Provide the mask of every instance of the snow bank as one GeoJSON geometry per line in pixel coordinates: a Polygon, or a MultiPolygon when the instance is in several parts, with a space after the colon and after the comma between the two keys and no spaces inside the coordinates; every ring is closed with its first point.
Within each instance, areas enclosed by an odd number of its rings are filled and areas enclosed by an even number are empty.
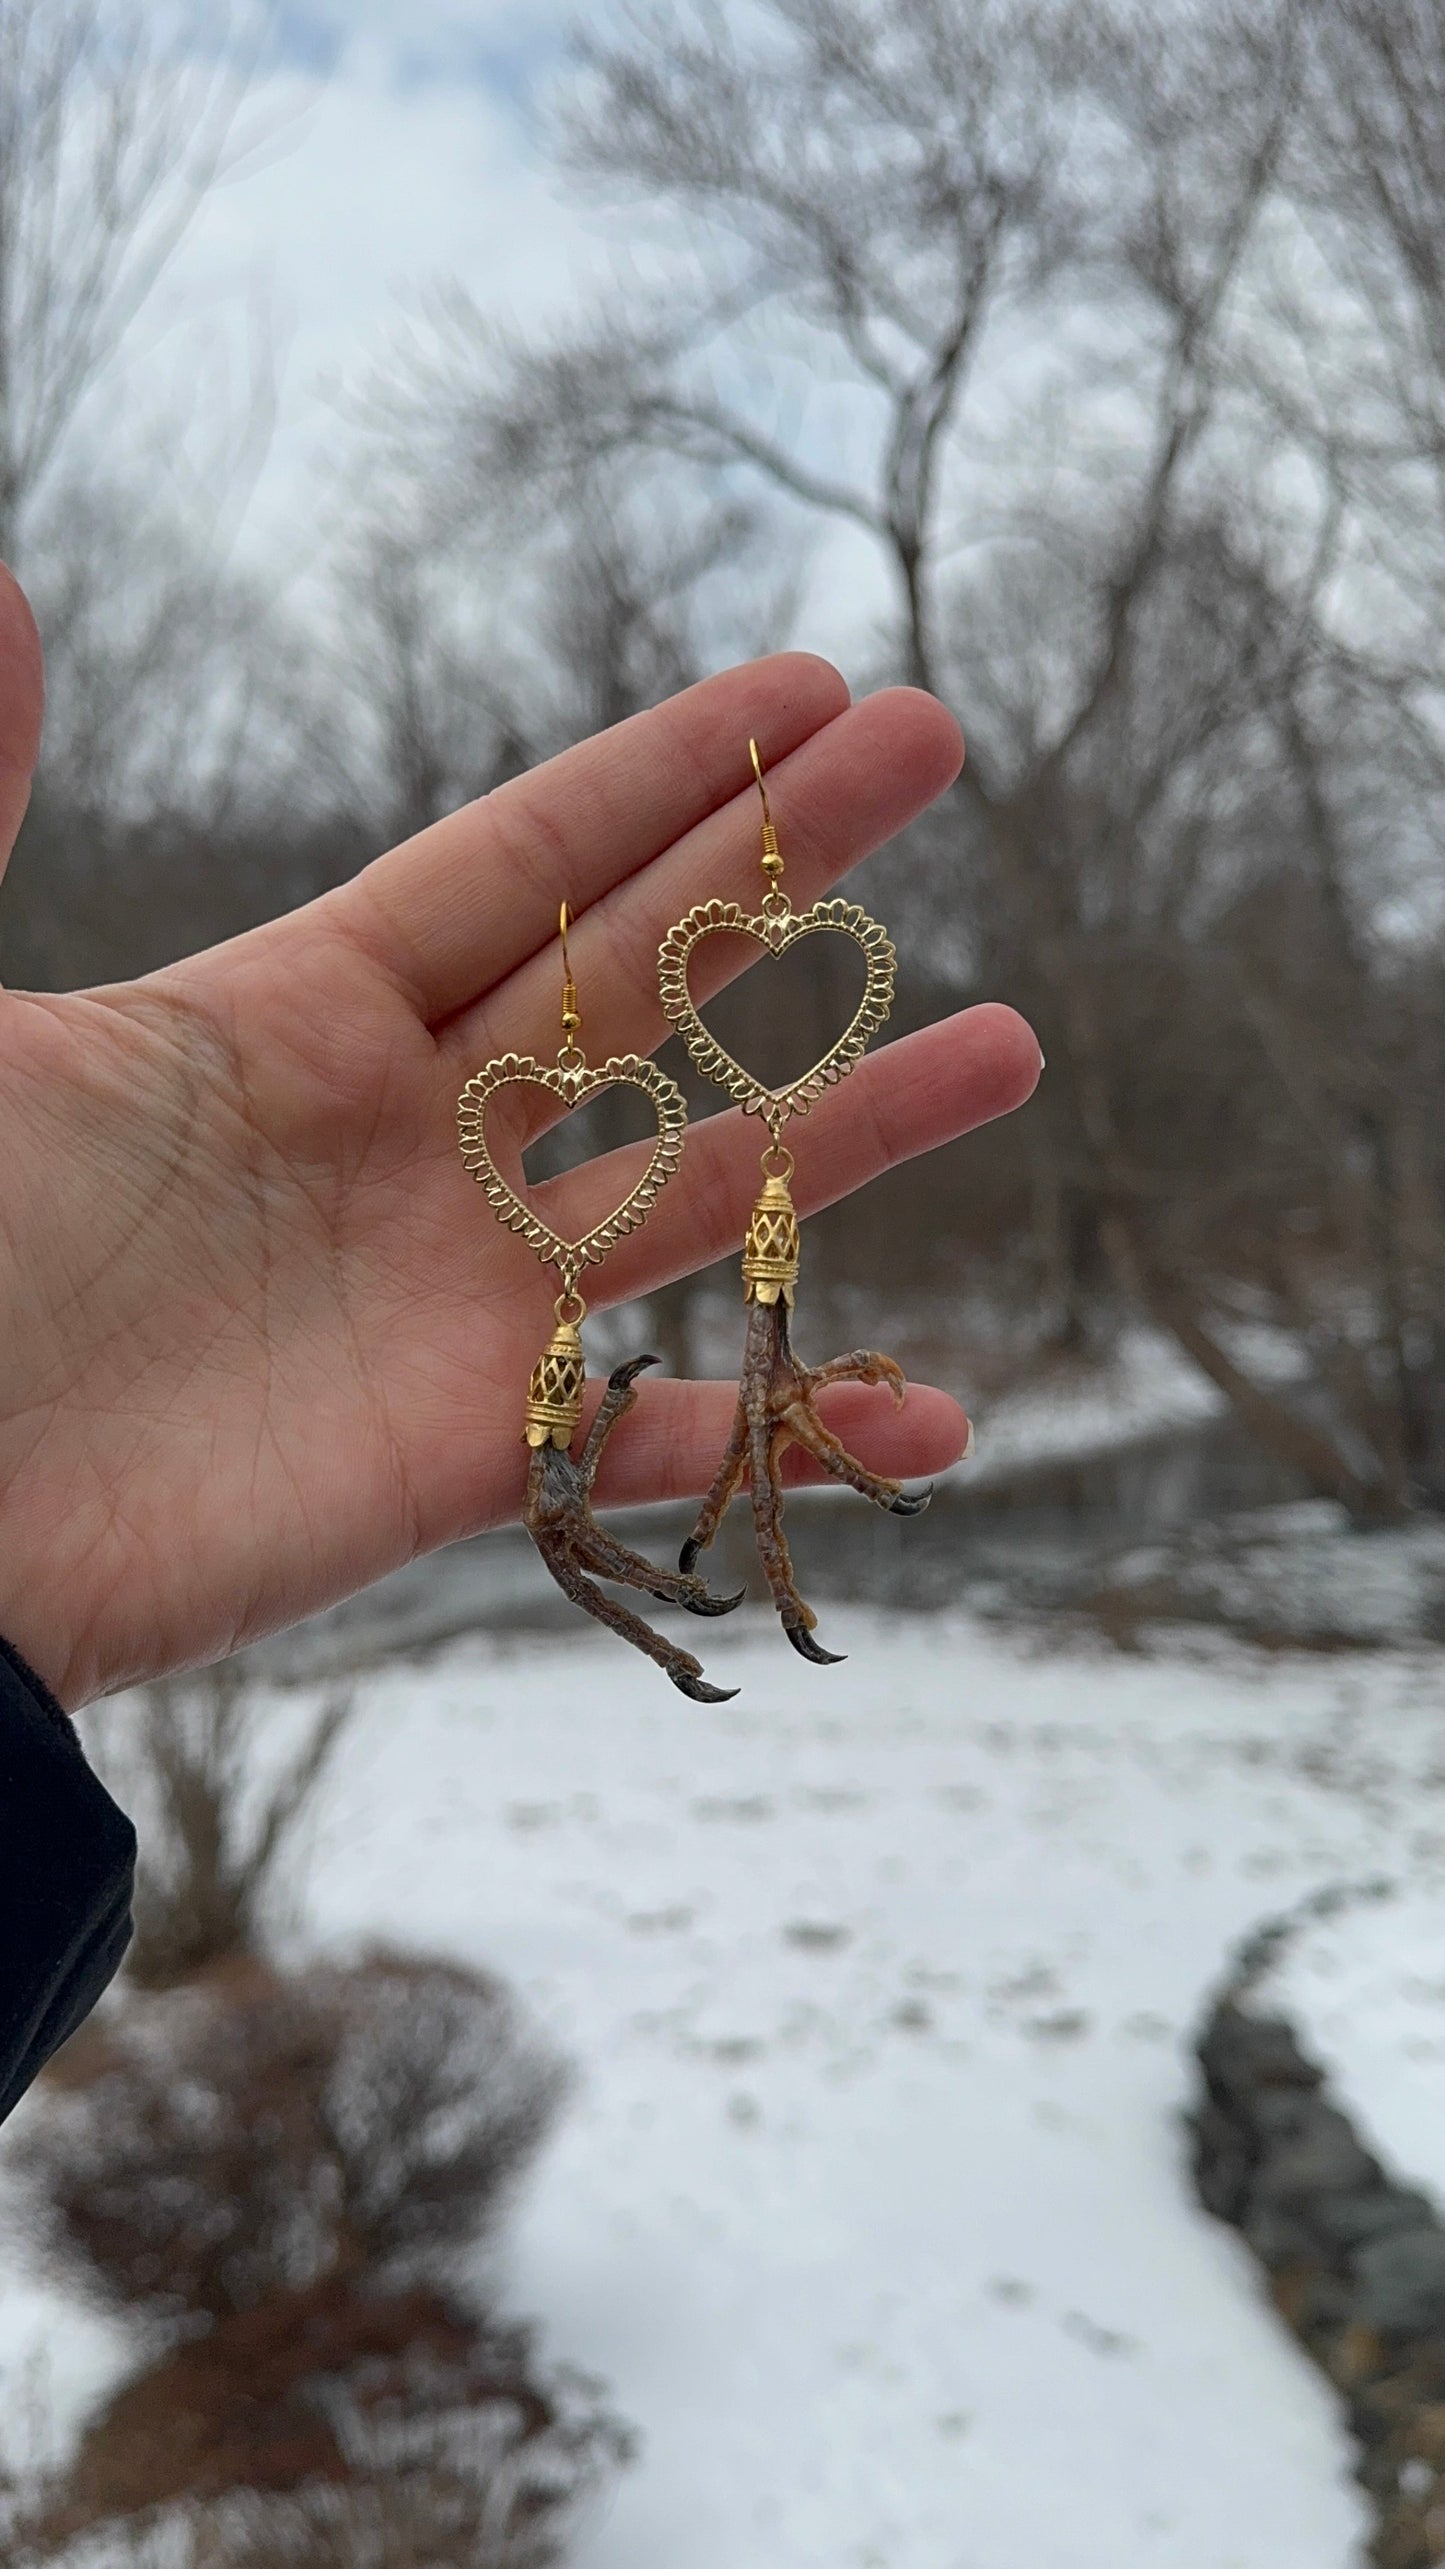
{"type": "MultiPolygon", "coordinates": [[[[368,1681],[360,1725],[317,1827],[306,1934],[331,1949],[377,1934],[487,1962],[514,1979],[582,2068],[582,2092],[513,2233],[507,2302],[544,2322],[549,2350],[602,2372],[646,2448],[577,2558],[580,2569],[1346,2569],[1362,2519],[1332,2401],[1267,2310],[1244,2252],[1191,2206],[1179,2114],[1193,2087],[1188,2038],[1231,1942],[1323,1881],[1378,1875],[1439,1828],[1438,1656],[1277,1662],[1222,1648],[1193,1657],[1046,1656],[966,1618],[909,1622],[836,1608],[826,1637],[853,1654],[837,1672],[804,1669],[760,1620],[712,1630],[709,1668],[742,1695],[719,1709],[691,1708],[613,1645],[467,1642],[427,1669],[395,1667],[368,1681]]],[[[1340,2049],[1384,1969],[1335,1994],[1340,2049]]],[[[1379,2083],[1391,2037],[1373,2035],[1350,2076],[1379,2083]]],[[[1439,1984],[1430,2040],[1445,2041],[1445,1950],[1421,1968],[1439,1984]]]]}

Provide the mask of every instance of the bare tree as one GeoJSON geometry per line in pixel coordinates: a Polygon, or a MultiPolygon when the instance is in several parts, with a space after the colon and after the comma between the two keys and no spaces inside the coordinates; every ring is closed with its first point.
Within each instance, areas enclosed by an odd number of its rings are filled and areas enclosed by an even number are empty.
{"type": "Polygon", "coordinates": [[[298,644],[275,603],[237,569],[234,534],[270,431],[263,360],[236,417],[177,413],[154,362],[127,372],[135,332],[208,193],[249,151],[247,102],[266,47],[270,0],[221,0],[199,18],[123,0],[0,0],[0,552],[22,565],[47,645],[48,711],[38,790],[2,910],[5,976],[44,987],[118,976],[242,927],[316,885],[297,839],[316,829],[294,678],[298,644]]]}
{"type": "Polygon", "coordinates": [[[581,39],[582,80],[564,142],[581,174],[673,205],[708,241],[712,286],[635,311],[609,310],[579,339],[506,348],[463,295],[450,301],[451,344],[430,376],[433,450],[489,493],[527,481],[539,505],[585,450],[596,458],[644,450],[679,458],[703,474],[757,477],[806,509],[854,523],[883,547],[897,579],[910,674],[936,684],[935,604],[949,440],[988,334],[1049,285],[1071,235],[1066,108],[1031,66],[1058,48],[1054,0],[963,6],[956,0],[771,0],[747,22],[756,50],[744,55],[741,29],[716,12],[681,11],[630,36],[581,39]],[[741,320],[753,326],[746,345],[797,398],[830,373],[865,395],[872,468],[855,474],[826,463],[735,390],[741,320]],[[781,316],[782,346],[759,335],[781,316]]]}
{"type": "Polygon", "coordinates": [[[352,1698],[344,1693],[324,1702],[303,1723],[290,1755],[267,1754],[268,1720],[236,1663],[224,1662],[194,1678],[162,1681],[138,1698],[118,1737],[109,1736],[103,1760],[141,1825],[144,1844],[127,1977],[144,1988],[168,1989],[215,1962],[258,1952],[276,1902],[278,1873],[351,1718],[352,1698]]]}
{"type": "Polygon", "coordinates": [[[1005,988],[1036,1016],[1052,1067],[1029,1126],[1027,1186],[1014,1218],[1035,1223],[1037,1273],[1065,1339],[1122,1301],[1169,1333],[1296,1475],[1367,1517],[1434,1500],[1441,1360],[1433,1128],[1425,1124],[1430,939],[1402,949],[1402,901],[1419,921],[1432,904],[1443,762],[1424,639],[1439,628],[1445,53],[1435,11],[1376,0],[1092,7],[977,8],[948,0],[766,0],[747,28],[688,5],[584,44],[565,145],[584,178],[666,205],[704,255],[691,301],[599,321],[570,341],[505,347],[461,301],[426,394],[435,468],[541,509],[570,476],[628,455],[671,458],[680,488],[764,488],[819,520],[866,530],[892,571],[900,666],[959,707],[974,755],[950,810],[896,857],[888,894],[918,957],[949,958],[958,986],[1005,988]]]}
{"type": "Polygon", "coordinates": [[[23,547],[28,512],[76,424],[79,412],[160,280],[236,143],[238,115],[261,40],[262,21],[239,5],[223,11],[194,50],[154,33],[154,14],[127,0],[0,0],[0,554],[14,560],[23,547]]]}
{"type": "Polygon", "coordinates": [[[220,467],[211,506],[186,509],[134,459],[125,470],[66,469],[44,491],[31,518],[33,557],[27,580],[47,647],[47,709],[41,764],[19,846],[0,898],[0,977],[24,987],[69,988],[145,972],[274,916],[352,872],[378,844],[381,824],[338,793],[317,739],[335,740],[341,718],[318,681],[319,655],[283,600],[235,560],[220,467]]]}

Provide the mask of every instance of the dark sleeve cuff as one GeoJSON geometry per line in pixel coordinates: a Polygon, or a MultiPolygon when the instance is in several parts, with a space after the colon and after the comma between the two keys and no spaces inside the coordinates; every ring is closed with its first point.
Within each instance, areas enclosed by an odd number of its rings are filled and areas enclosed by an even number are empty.
{"type": "Polygon", "coordinates": [[[0,2121],[7,2115],[50,2057],[90,2012],[117,1970],[130,1941],[136,1843],[134,1829],[90,1769],[68,1716],[12,1647],[0,1637],[0,2121]]]}

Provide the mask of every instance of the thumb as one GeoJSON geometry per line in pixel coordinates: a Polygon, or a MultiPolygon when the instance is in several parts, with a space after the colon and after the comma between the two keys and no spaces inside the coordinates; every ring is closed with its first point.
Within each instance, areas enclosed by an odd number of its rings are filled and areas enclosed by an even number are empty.
{"type": "Polygon", "coordinates": [[[0,563],[0,876],[10,855],[26,809],[39,746],[44,700],[43,656],[39,635],[27,599],[12,575],[0,563]]]}

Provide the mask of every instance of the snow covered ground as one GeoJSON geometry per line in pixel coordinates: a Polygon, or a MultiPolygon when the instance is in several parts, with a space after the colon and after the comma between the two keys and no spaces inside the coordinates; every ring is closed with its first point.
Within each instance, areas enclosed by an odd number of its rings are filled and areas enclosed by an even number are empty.
{"type": "MultiPolygon", "coordinates": [[[[1323,1883],[1389,1876],[1407,1891],[1307,1935],[1286,1969],[1310,2033],[1341,2062],[1350,2103],[1411,2174],[1445,2183],[1445,1744],[1440,1741],[1441,1653],[1273,1661],[1225,1647],[1155,1657],[1053,1656],[966,1618],[903,1621],[837,1606],[825,1637],[852,1650],[846,1668],[812,1672],[759,1619],[707,1632],[709,1670],[743,1692],[721,1709],[691,1708],[614,1645],[579,1640],[466,1641],[426,1669],[394,1665],[367,1682],[361,1723],[316,1828],[306,1891],[306,1941],[333,1947],[376,1935],[472,1957],[510,1976],[580,2067],[579,2091],[524,2203],[508,2255],[507,2304],[544,2322],[548,2351],[601,2373],[645,2449],[581,2544],[576,2569],[1348,2569],[1363,2521],[1331,2399],[1264,2306],[1244,2252],[1192,2209],[1182,2159],[1190,2026],[1234,1939],[1323,1883]]],[[[115,2356],[108,2340],[16,2290],[0,2334],[13,2359],[45,2323],[63,2399],[95,2385],[115,2356]]]]}

